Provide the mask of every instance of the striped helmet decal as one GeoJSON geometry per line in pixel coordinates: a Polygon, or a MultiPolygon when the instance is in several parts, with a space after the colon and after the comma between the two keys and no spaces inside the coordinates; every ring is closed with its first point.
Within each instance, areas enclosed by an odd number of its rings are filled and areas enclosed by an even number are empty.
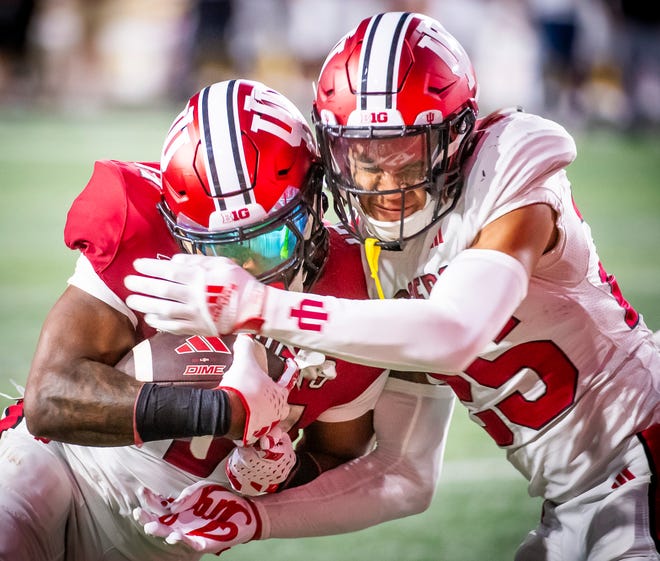
{"type": "Polygon", "coordinates": [[[394,91],[398,80],[402,47],[406,35],[414,14],[404,12],[379,14],[370,21],[365,34],[364,45],[360,54],[358,73],[360,77],[357,96],[359,106],[355,109],[374,111],[392,109],[396,108],[396,95],[394,91]]]}
{"type": "Polygon", "coordinates": [[[239,88],[235,79],[202,89],[199,98],[199,127],[202,143],[205,150],[204,157],[208,172],[209,185],[216,209],[227,210],[226,200],[222,198],[240,191],[242,195],[241,205],[255,202],[249,179],[242,145],[238,112],[238,94],[239,88]]]}

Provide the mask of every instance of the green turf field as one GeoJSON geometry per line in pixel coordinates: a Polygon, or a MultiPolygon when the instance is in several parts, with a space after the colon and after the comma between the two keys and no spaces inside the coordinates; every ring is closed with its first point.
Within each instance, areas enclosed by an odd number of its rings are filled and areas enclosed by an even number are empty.
{"type": "MultiPolygon", "coordinates": [[[[23,384],[42,321],[48,310],[63,288],[76,256],[63,246],[62,230],[68,205],[90,176],[93,160],[107,158],[145,160],[158,159],[161,142],[176,110],[164,111],[58,116],[0,110],[0,264],[0,392],[15,394],[10,379],[23,384]]],[[[338,537],[251,543],[223,554],[223,560],[340,560],[419,561],[443,559],[457,561],[481,559],[496,561],[511,559],[516,545],[537,522],[540,501],[527,498],[524,484],[481,430],[468,422],[466,412],[458,406],[451,429],[444,473],[431,509],[423,515],[389,523],[369,530],[338,537]]],[[[660,330],[660,137],[625,138],[606,131],[577,135],[579,158],[570,168],[576,202],[591,225],[605,268],[617,277],[625,296],[641,312],[652,329],[660,330]]]]}

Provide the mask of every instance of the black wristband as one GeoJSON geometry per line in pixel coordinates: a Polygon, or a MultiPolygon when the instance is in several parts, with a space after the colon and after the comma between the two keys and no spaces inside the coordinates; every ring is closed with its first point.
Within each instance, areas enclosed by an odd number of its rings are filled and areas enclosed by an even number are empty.
{"type": "Polygon", "coordinates": [[[231,420],[231,411],[227,395],[223,390],[205,389],[187,386],[165,386],[146,382],[141,388],[136,399],[134,420],[136,433],[143,442],[168,439],[210,435],[223,436],[229,431],[231,420]]]}

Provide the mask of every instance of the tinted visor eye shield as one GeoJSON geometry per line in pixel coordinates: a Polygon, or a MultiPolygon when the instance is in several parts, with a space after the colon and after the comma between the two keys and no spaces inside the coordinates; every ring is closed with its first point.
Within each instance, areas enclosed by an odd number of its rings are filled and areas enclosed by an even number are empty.
{"type": "Polygon", "coordinates": [[[283,209],[268,220],[252,226],[240,227],[224,232],[204,232],[178,225],[162,203],[159,207],[172,233],[184,251],[212,256],[223,256],[231,259],[254,275],[262,278],[272,271],[281,269],[283,265],[302,254],[305,230],[310,217],[308,209],[301,203],[292,208],[283,209]]]}
{"type": "MultiPolygon", "coordinates": [[[[399,185],[396,189],[391,189],[392,193],[398,193],[401,187],[414,187],[421,186],[431,181],[433,164],[436,154],[432,153],[432,147],[438,148],[436,131],[427,127],[404,131],[400,129],[381,131],[376,136],[375,131],[355,131],[348,128],[339,128],[333,131],[329,126],[326,135],[328,151],[327,159],[335,179],[339,181],[343,189],[356,193],[368,193],[372,189],[368,187],[369,179],[378,175],[387,174],[393,177],[399,185]]],[[[386,190],[381,188],[381,195],[386,190]]]]}

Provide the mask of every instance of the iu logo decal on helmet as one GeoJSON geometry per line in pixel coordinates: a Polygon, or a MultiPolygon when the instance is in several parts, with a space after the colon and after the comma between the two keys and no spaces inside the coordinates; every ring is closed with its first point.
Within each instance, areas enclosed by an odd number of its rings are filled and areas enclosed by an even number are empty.
{"type": "Polygon", "coordinates": [[[401,249],[406,241],[426,231],[452,209],[460,193],[462,157],[477,116],[477,82],[470,59],[460,44],[436,21],[424,15],[390,11],[366,19],[339,41],[326,60],[319,76],[313,114],[329,185],[337,202],[339,217],[351,233],[362,241],[369,237],[376,238],[378,244],[388,249],[401,249]]]}
{"type": "Polygon", "coordinates": [[[284,284],[287,288],[299,279],[310,285],[316,277],[324,261],[327,233],[322,226],[322,202],[320,164],[312,132],[298,109],[283,95],[258,82],[243,80],[229,80],[206,87],[191,97],[185,108],[174,121],[165,140],[161,158],[162,190],[163,198],[160,209],[172,234],[185,252],[231,257],[264,282],[284,284]]]}

